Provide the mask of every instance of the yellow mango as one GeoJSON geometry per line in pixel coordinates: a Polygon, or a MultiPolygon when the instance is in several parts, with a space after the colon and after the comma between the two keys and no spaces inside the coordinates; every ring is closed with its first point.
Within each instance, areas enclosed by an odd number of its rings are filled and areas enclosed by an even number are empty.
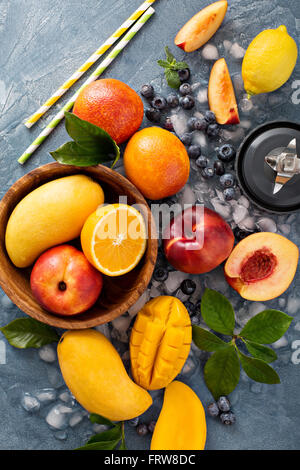
{"type": "Polygon", "coordinates": [[[101,333],[93,329],[73,330],[65,332],[59,342],[57,349],[59,363],[63,377],[67,386],[76,399],[87,411],[101,415],[113,421],[120,421],[132,419],[144,413],[152,403],[152,399],[149,393],[134,383],[128,375],[119,354],[107,338],[101,333]]]}
{"type": "Polygon", "coordinates": [[[165,391],[163,406],[154,430],[151,443],[151,450],[203,450],[205,446],[207,434],[205,412],[200,400],[193,390],[182,382],[175,381],[168,385],[165,391]]]}
{"type": "Polygon", "coordinates": [[[47,183],[32,191],[20,201],[13,211],[7,224],[5,240],[7,252],[11,260],[17,267],[22,268],[30,266],[42,252],[49,248],[69,241],[78,237],[86,219],[92,213],[104,202],[104,194],[100,185],[87,176],[78,174],[61,178],[47,183]]]}
{"type": "Polygon", "coordinates": [[[131,333],[130,342],[130,350],[131,366],[133,377],[136,383],[148,390],[156,390],[166,387],[180,372],[189,354],[192,337],[191,324],[190,318],[187,310],[181,301],[175,297],[167,296],[160,296],[148,302],[138,314],[131,333]]]}

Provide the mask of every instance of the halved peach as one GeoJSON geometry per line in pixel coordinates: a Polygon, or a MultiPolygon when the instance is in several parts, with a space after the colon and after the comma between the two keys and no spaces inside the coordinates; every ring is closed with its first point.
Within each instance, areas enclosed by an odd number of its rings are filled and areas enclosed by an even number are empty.
{"type": "Polygon", "coordinates": [[[260,232],[249,236],[236,245],[225,265],[225,275],[228,282],[244,299],[255,301],[266,301],[277,297],[287,290],[294,278],[297,269],[299,254],[299,250],[296,245],[286,238],[278,234],[267,232],[260,232]]]}
{"type": "Polygon", "coordinates": [[[217,122],[222,125],[237,124],[240,122],[237,103],[232,82],[226,62],[224,58],[222,58],[216,61],[211,71],[208,88],[208,98],[210,110],[215,114],[217,122]]]}
{"type": "Polygon", "coordinates": [[[191,18],[182,28],[178,33],[175,39],[175,44],[186,52],[191,52],[196,50],[206,43],[216,32],[219,28],[225,17],[228,5],[227,0],[221,0],[210,5],[203,9],[191,18]]]}

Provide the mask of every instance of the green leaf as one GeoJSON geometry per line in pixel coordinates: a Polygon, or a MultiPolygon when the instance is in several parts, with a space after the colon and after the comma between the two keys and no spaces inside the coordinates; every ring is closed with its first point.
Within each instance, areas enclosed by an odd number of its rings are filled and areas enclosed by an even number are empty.
{"type": "Polygon", "coordinates": [[[211,392],[215,399],[217,399],[222,395],[228,395],[233,391],[239,382],[240,372],[240,366],[238,357],[234,345],[229,345],[228,347],[214,353],[212,355],[205,364],[204,371],[204,378],[207,386],[211,392]]]}
{"type": "Polygon", "coordinates": [[[159,60],[157,61],[158,65],[159,65],[164,68],[170,68],[170,63],[166,61],[162,60],[159,60]]]}
{"type": "Polygon", "coordinates": [[[170,68],[173,70],[178,70],[176,71],[189,68],[188,64],[185,62],[177,62],[174,64],[170,64],[170,68]]]}
{"type": "Polygon", "coordinates": [[[115,426],[115,423],[114,423],[108,419],[100,415],[93,413],[89,416],[90,421],[93,423],[101,424],[111,426],[115,426]]]}
{"type": "Polygon", "coordinates": [[[120,440],[113,440],[111,441],[102,441],[90,443],[76,449],[77,450],[114,450],[117,446],[118,445],[120,440]]]}
{"type": "Polygon", "coordinates": [[[193,325],[192,330],[192,337],[194,342],[199,349],[210,352],[216,351],[225,348],[223,347],[228,347],[228,343],[225,342],[219,338],[214,334],[198,326],[193,325]]]}
{"type": "Polygon", "coordinates": [[[56,150],[50,153],[55,160],[62,164],[68,164],[83,167],[95,165],[114,159],[113,167],[120,156],[120,150],[115,142],[106,131],[99,127],[86,121],[81,119],[73,113],[65,112],[65,123],[67,132],[72,137],[74,141],[65,143],[56,150]]]}
{"type": "Polygon", "coordinates": [[[127,450],[127,448],[124,440],[122,440],[121,444],[118,450],[127,450]]]}
{"type": "Polygon", "coordinates": [[[240,336],[251,341],[264,344],[269,344],[274,342],[281,338],[286,331],[288,329],[293,318],[280,311],[269,309],[271,310],[266,310],[258,314],[249,320],[242,330],[239,335],[240,336]]]}
{"type": "Polygon", "coordinates": [[[87,444],[90,444],[95,442],[112,441],[116,440],[120,441],[122,437],[121,427],[120,425],[116,425],[111,429],[94,435],[88,440],[87,444]]]}
{"type": "Polygon", "coordinates": [[[168,62],[168,63],[172,63],[175,59],[174,55],[171,53],[167,45],[165,48],[166,58],[168,62]]]}
{"type": "Polygon", "coordinates": [[[34,319],[30,318],[21,318],[13,321],[7,325],[0,328],[1,331],[12,346],[22,349],[29,348],[39,348],[50,343],[59,341],[59,336],[53,328],[34,319]]]}
{"type": "Polygon", "coordinates": [[[246,374],[253,380],[257,382],[269,384],[280,384],[280,379],[278,375],[274,369],[261,359],[252,358],[245,355],[239,351],[238,353],[240,358],[241,364],[246,374]]]}
{"type": "Polygon", "coordinates": [[[218,292],[210,289],[206,289],[202,298],[201,305],[201,310],[202,316],[205,322],[209,327],[217,332],[227,335],[233,335],[235,324],[235,317],[233,308],[231,304],[227,298],[218,292]]]}
{"type": "Polygon", "coordinates": [[[253,356],[258,359],[260,359],[268,363],[270,363],[276,360],[277,356],[274,350],[270,348],[254,342],[248,340],[244,340],[244,342],[246,346],[249,353],[253,356]]]}
{"type": "Polygon", "coordinates": [[[168,85],[172,88],[177,89],[179,88],[181,84],[178,72],[174,71],[170,69],[165,69],[165,75],[168,85]]]}

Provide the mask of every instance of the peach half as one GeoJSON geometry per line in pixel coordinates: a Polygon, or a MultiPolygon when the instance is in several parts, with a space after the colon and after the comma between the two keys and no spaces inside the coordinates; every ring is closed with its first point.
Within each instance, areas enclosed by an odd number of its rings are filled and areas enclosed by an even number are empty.
{"type": "Polygon", "coordinates": [[[208,98],[210,110],[215,114],[217,122],[222,125],[239,124],[240,121],[239,116],[237,103],[232,82],[226,62],[224,58],[222,58],[216,61],[211,71],[208,88],[208,98]]]}
{"type": "Polygon", "coordinates": [[[209,41],[219,28],[225,17],[228,5],[227,0],[221,0],[210,5],[203,9],[191,18],[181,29],[178,33],[175,39],[175,44],[186,52],[193,52],[209,41]]]}
{"type": "Polygon", "coordinates": [[[225,274],[227,282],[245,299],[255,301],[265,301],[273,299],[279,296],[287,290],[294,278],[297,269],[299,254],[298,247],[288,239],[278,234],[266,232],[260,232],[249,236],[236,245],[228,259],[225,265],[225,274]]]}

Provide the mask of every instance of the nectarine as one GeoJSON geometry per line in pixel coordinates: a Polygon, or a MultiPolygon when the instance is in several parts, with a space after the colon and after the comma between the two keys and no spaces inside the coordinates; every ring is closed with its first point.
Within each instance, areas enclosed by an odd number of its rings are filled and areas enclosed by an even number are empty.
{"type": "Polygon", "coordinates": [[[288,239],[278,234],[267,232],[260,232],[249,236],[236,245],[225,265],[225,275],[228,282],[244,299],[255,301],[265,301],[270,300],[279,296],[289,287],[295,275],[298,263],[299,253],[298,247],[288,239]]]}
{"type": "Polygon", "coordinates": [[[175,39],[175,44],[186,52],[191,52],[196,50],[206,43],[217,31],[223,21],[227,11],[228,3],[226,0],[221,0],[210,5],[203,9],[191,18],[181,29],[178,33],[175,39]]]}
{"type": "Polygon", "coordinates": [[[234,241],[234,235],[229,225],[223,220],[221,216],[212,210],[203,207],[199,205],[188,208],[174,218],[163,234],[164,251],[169,263],[178,270],[192,274],[200,274],[208,272],[220,265],[223,261],[227,259],[233,249],[234,241]]]}
{"type": "Polygon", "coordinates": [[[95,269],[88,261],[82,252],[69,245],[61,245],[50,249],[45,252],[39,257],[34,266],[32,271],[30,280],[32,292],[37,301],[47,310],[56,314],[65,315],[73,315],[81,313],[87,310],[95,303],[99,296],[102,289],[103,281],[102,274],[95,269]]]}
{"type": "Polygon", "coordinates": [[[217,122],[222,125],[237,124],[240,122],[237,103],[234,90],[228,68],[225,59],[221,57],[214,65],[211,71],[208,89],[208,98],[210,110],[215,114],[217,122]]]}

